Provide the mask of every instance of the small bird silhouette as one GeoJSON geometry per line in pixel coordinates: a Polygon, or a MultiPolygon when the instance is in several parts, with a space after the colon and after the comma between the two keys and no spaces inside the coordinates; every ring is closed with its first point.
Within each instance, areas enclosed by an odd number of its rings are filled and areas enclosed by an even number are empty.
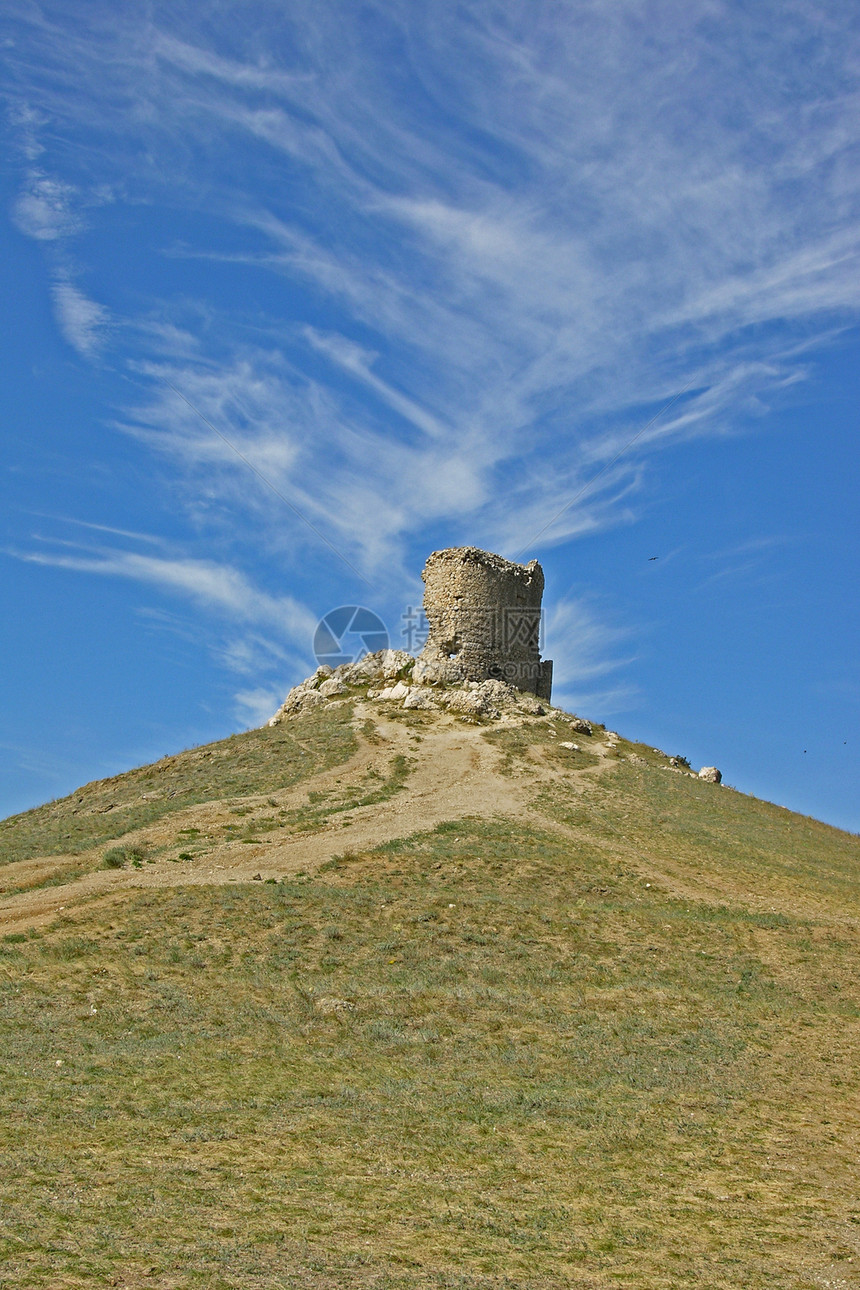
{"type": "Polygon", "coordinates": [[[652,556],[654,557],[649,557],[649,562],[659,559],[659,557],[657,556],[652,556]]]}

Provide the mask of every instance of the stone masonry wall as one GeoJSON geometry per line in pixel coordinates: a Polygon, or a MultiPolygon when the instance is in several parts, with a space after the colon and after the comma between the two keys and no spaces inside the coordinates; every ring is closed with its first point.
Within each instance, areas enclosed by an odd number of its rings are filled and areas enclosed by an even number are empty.
{"type": "Polygon", "coordinates": [[[522,566],[472,546],[435,551],[429,558],[422,575],[425,584],[424,607],[429,626],[429,637],[416,665],[415,680],[454,682],[498,679],[547,700],[551,698],[552,662],[540,660],[539,649],[541,601],[544,587],[543,571],[536,560],[522,566]]]}

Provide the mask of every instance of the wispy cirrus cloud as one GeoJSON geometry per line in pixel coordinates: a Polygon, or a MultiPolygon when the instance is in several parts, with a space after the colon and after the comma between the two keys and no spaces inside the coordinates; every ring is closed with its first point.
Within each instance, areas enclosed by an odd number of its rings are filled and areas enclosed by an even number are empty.
{"type": "Polygon", "coordinates": [[[52,292],[57,319],[61,330],[68,343],[84,357],[91,358],[105,341],[105,330],[109,323],[109,315],[106,309],[88,297],[70,281],[61,279],[54,284],[52,292]]]}
{"type": "Polygon", "coordinates": [[[635,685],[614,676],[630,662],[629,631],[623,627],[611,624],[601,612],[585,598],[565,596],[554,602],[546,616],[543,635],[542,653],[553,659],[553,701],[578,713],[600,711],[606,716],[635,707],[640,697],[635,685]]]}
{"type": "Polygon", "coordinates": [[[261,726],[274,714],[283,702],[284,697],[282,688],[272,687],[256,687],[236,692],[234,699],[236,714],[243,725],[253,728],[261,726]]]}
{"type": "Polygon", "coordinates": [[[227,673],[257,681],[256,687],[241,686],[233,695],[233,716],[244,725],[261,726],[283,701],[285,675],[305,674],[312,663],[312,639],[318,616],[292,595],[271,595],[234,566],[213,560],[193,559],[170,553],[170,544],[158,536],[72,520],[71,525],[121,538],[135,544],[160,548],[163,554],[154,555],[115,546],[96,546],[75,540],[35,535],[28,549],[7,549],[6,553],[21,561],[92,576],[122,579],[166,594],[178,603],[178,611],[142,604],[136,612],[151,634],[169,636],[206,649],[227,673]],[[212,629],[202,631],[193,611],[201,611],[214,621],[212,629]]]}
{"type": "Polygon", "coordinates": [[[13,205],[12,212],[14,220],[21,232],[39,241],[52,242],[80,231],[83,225],[77,207],[75,187],[40,170],[32,170],[27,175],[22,189],[13,205]]]}
{"type": "MultiPolygon", "coordinates": [[[[12,550],[7,553],[23,561],[100,576],[123,578],[154,586],[227,616],[234,624],[248,623],[265,625],[304,645],[310,640],[317,620],[308,609],[289,595],[274,596],[259,589],[240,571],[227,565],[207,560],[148,555],[122,549],[94,548],[82,554],[72,554],[59,550],[12,550]]],[[[55,541],[55,547],[78,545],[55,541]]]]}
{"type": "MultiPolygon", "coordinates": [[[[541,549],[632,518],[649,477],[648,459],[666,445],[746,427],[809,374],[810,355],[856,316],[860,290],[860,39],[845,9],[825,2],[749,9],[734,3],[628,0],[616,5],[482,0],[463,8],[372,0],[360,12],[303,0],[285,7],[260,2],[253,23],[225,11],[205,31],[191,9],[94,10],[80,29],[68,12],[22,11],[17,16],[30,56],[14,65],[29,156],[14,217],[46,247],[104,219],[103,193],[135,210],[181,213],[182,230],[165,235],[157,218],[135,225],[139,260],[159,268],[151,291],[143,272],[127,292],[124,325],[107,329],[105,315],[66,278],[56,289],[59,325],[85,357],[109,345],[137,385],[114,422],[172,465],[178,495],[197,526],[240,526],[264,553],[316,542],[170,388],[172,384],[361,571],[391,588],[408,584],[406,570],[428,543],[474,541],[513,555],[540,534],[541,549]],[[166,260],[184,277],[180,288],[165,280],[166,260]]],[[[185,593],[242,602],[238,583],[182,562],[127,574],[184,585],[185,593]]]]}

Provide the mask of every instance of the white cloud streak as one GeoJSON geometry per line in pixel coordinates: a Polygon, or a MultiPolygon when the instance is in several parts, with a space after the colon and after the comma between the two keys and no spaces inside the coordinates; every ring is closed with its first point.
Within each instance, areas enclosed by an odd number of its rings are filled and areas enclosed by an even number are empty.
{"type": "Polygon", "coordinates": [[[109,321],[108,310],[89,298],[69,281],[61,280],[55,283],[52,290],[57,321],[67,342],[85,358],[92,358],[105,339],[104,333],[109,321]]]}
{"type": "Polygon", "coordinates": [[[75,208],[75,189],[70,185],[41,171],[35,170],[28,173],[23,187],[13,206],[12,213],[15,222],[21,232],[39,241],[52,242],[80,231],[82,222],[75,208]]]}
{"type": "Polygon", "coordinates": [[[585,599],[565,598],[554,603],[546,617],[543,648],[542,652],[553,660],[553,701],[574,711],[600,712],[605,716],[634,707],[639,696],[634,686],[625,683],[613,684],[607,681],[611,674],[630,662],[629,656],[618,652],[629,634],[623,629],[609,625],[585,599]]]}
{"type": "Polygon", "coordinates": [[[257,588],[237,569],[212,561],[151,556],[129,551],[100,549],[85,555],[67,555],[56,552],[10,551],[11,555],[28,562],[100,576],[119,577],[154,586],[227,616],[232,622],[262,624],[279,630],[286,639],[305,646],[312,638],[317,619],[307,608],[290,596],[273,596],[257,588]]]}
{"type": "MultiPolygon", "coordinates": [[[[216,290],[204,301],[157,297],[130,319],[148,356],[132,367],[144,393],[117,421],[171,462],[187,486],[186,505],[199,523],[215,522],[220,500],[270,549],[285,541],[305,549],[309,536],[167,388],[169,380],[363,570],[391,585],[405,586],[404,562],[434,534],[514,553],[545,525],[679,389],[690,391],[540,539],[543,547],[632,517],[647,476],[646,458],[670,442],[747,427],[807,375],[812,351],[857,317],[860,294],[860,37],[847,9],[829,0],[747,6],[721,1],[478,0],[467,6],[372,0],[359,12],[322,0],[298,0],[287,7],[261,2],[251,23],[222,12],[204,32],[191,9],[98,11],[81,27],[31,11],[21,22],[31,61],[17,72],[27,107],[18,117],[29,160],[14,214],[21,228],[45,244],[74,237],[110,197],[219,221],[219,243],[176,244],[170,250],[271,279],[264,308],[230,309],[216,290]],[[94,145],[65,150],[48,139],[47,123],[94,145]]],[[[111,337],[102,309],[65,280],[54,291],[60,326],[79,352],[91,355],[111,337]]],[[[222,572],[157,563],[126,572],[239,608],[251,593],[222,572]]]]}
{"type": "Polygon", "coordinates": [[[277,711],[284,699],[283,691],[274,687],[256,687],[252,689],[238,691],[234,697],[237,718],[249,728],[255,728],[263,725],[277,711]]]}

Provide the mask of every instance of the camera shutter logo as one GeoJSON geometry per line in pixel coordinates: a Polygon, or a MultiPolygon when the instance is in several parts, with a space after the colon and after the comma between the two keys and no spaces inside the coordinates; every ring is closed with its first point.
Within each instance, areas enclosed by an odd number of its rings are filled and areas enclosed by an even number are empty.
{"type": "Polygon", "coordinates": [[[365,607],[352,605],[339,607],[328,612],[319,622],[314,633],[313,651],[318,664],[334,667],[357,662],[366,655],[389,647],[389,637],[386,627],[378,615],[365,607]]]}

